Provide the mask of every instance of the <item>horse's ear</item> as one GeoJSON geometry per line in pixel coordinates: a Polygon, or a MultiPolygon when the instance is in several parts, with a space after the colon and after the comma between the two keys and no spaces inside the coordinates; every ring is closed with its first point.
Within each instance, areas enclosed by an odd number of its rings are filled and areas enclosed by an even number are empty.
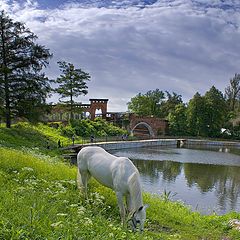
{"type": "Polygon", "coordinates": [[[147,205],[146,203],[143,207],[145,210],[149,207],[148,203],[147,205]]]}
{"type": "Polygon", "coordinates": [[[148,206],[150,205],[146,204],[145,205],[140,207],[138,210],[139,211],[144,210],[142,209],[146,210],[146,208],[150,207],[148,206]]]}
{"type": "Polygon", "coordinates": [[[144,207],[145,206],[141,206],[138,210],[139,211],[141,211],[144,207]]]}

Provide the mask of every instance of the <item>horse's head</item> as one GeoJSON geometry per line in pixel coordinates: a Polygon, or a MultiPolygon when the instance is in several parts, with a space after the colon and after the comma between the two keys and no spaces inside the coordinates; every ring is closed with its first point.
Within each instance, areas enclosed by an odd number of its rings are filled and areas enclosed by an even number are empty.
{"type": "Polygon", "coordinates": [[[139,223],[140,227],[139,225],[139,230],[142,231],[144,230],[144,225],[146,218],[146,208],[148,208],[148,205],[143,205],[145,206],[141,206],[138,210],[134,212],[130,220],[130,223],[133,231],[136,231],[137,226],[139,223]]]}

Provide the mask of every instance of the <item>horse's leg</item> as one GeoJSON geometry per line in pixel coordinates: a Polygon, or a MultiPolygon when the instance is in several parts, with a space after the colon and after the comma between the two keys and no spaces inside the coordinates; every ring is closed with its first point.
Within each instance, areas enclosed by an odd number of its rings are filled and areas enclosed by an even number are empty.
{"type": "Polygon", "coordinates": [[[123,198],[123,194],[120,192],[116,192],[116,195],[119,208],[120,212],[121,220],[123,225],[125,226],[125,220],[126,214],[124,204],[123,198]]]}
{"type": "Polygon", "coordinates": [[[133,208],[132,206],[132,202],[130,194],[128,193],[126,196],[127,210],[129,215],[129,212],[130,214],[133,208]]]}
{"type": "Polygon", "coordinates": [[[82,179],[79,168],[77,170],[77,177],[76,182],[77,180],[77,186],[79,190],[82,190],[83,186],[82,179]]]}
{"type": "Polygon", "coordinates": [[[90,173],[89,175],[88,171],[80,170],[80,173],[82,182],[82,186],[84,193],[85,198],[87,198],[87,187],[88,181],[90,177],[90,173]]]}

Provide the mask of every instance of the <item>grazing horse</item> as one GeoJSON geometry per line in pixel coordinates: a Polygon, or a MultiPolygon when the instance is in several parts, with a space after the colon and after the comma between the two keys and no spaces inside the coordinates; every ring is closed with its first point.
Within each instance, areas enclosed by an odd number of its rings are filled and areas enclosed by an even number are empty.
{"type": "Polygon", "coordinates": [[[90,177],[92,176],[99,182],[103,185],[112,189],[115,191],[120,212],[121,219],[123,224],[127,223],[126,222],[126,213],[124,203],[124,197],[126,197],[127,212],[131,215],[130,221],[133,230],[135,231],[138,223],[140,226],[140,231],[143,231],[144,227],[144,223],[146,219],[146,209],[149,205],[143,205],[142,194],[139,173],[137,169],[134,165],[128,158],[124,157],[117,157],[108,153],[101,147],[90,146],[82,148],[78,154],[77,158],[78,170],[78,183],[79,187],[83,188],[86,197],[87,195],[87,184],[90,177]]]}

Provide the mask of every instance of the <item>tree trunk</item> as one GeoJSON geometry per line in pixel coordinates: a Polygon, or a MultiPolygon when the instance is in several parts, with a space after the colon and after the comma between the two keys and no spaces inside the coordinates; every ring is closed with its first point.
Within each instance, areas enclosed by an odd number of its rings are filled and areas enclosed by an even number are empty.
{"type": "Polygon", "coordinates": [[[8,86],[7,77],[4,78],[6,78],[5,83],[5,100],[6,102],[5,111],[6,127],[9,128],[11,127],[11,113],[10,106],[9,95],[9,91],[8,86]]]}
{"type": "Polygon", "coordinates": [[[11,118],[10,101],[9,86],[8,79],[8,75],[7,71],[8,71],[7,67],[6,54],[5,42],[4,29],[3,25],[4,26],[3,22],[1,22],[1,33],[2,47],[2,51],[3,65],[2,69],[4,73],[4,83],[5,101],[5,105],[6,103],[5,109],[5,113],[6,127],[9,128],[11,127],[11,118]]]}
{"type": "Polygon", "coordinates": [[[73,120],[74,116],[73,118],[73,101],[72,88],[71,90],[70,103],[70,120],[73,120]]]}

